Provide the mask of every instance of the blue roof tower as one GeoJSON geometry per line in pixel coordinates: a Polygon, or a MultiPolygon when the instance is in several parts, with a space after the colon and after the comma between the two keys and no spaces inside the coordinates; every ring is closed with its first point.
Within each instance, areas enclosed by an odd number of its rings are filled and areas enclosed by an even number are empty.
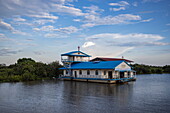
{"type": "Polygon", "coordinates": [[[61,60],[65,68],[70,74],[71,75],[72,75],[71,70],[71,66],[73,63],[88,62],[89,61],[91,56],[81,51],[80,52],[80,48],[78,45],[78,51],[72,51],[67,53],[61,54],[61,60]]]}

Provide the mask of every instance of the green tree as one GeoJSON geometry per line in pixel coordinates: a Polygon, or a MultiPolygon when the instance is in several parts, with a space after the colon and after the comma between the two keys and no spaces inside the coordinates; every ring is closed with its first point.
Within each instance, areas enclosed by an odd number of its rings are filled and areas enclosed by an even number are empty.
{"type": "Polygon", "coordinates": [[[167,66],[163,66],[163,72],[166,73],[170,73],[170,65],[165,65],[167,66]]]}
{"type": "Polygon", "coordinates": [[[48,74],[47,71],[48,66],[46,64],[39,62],[38,62],[34,64],[35,70],[35,74],[40,77],[47,77],[48,74]]]}
{"type": "Polygon", "coordinates": [[[32,59],[30,58],[22,58],[17,60],[17,64],[26,63],[32,63],[30,62],[34,63],[36,62],[32,59]]]}
{"type": "Polygon", "coordinates": [[[49,64],[48,63],[48,68],[47,73],[48,71],[48,76],[53,77],[59,77],[59,76],[62,72],[62,71],[58,69],[62,67],[62,66],[58,61],[54,61],[56,62],[53,62],[49,64]]]}
{"type": "Polygon", "coordinates": [[[37,80],[37,76],[33,74],[28,71],[26,71],[22,76],[22,80],[25,81],[30,81],[37,80]]]}

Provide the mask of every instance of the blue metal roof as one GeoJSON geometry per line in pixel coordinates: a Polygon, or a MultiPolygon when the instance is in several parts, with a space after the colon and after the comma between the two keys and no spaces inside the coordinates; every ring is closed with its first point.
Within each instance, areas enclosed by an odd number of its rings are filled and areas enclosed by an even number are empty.
{"type": "Polygon", "coordinates": [[[86,57],[90,57],[92,56],[88,55],[87,54],[80,51],[73,51],[71,52],[66,53],[60,55],[62,56],[79,56],[86,57]],[[82,53],[80,54],[74,54],[76,53],[82,53]],[[82,54],[83,54],[83,55],[82,56],[82,54]]]}
{"type": "MultiPolygon", "coordinates": [[[[120,60],[122,61],[104,61],[92,62],[88,62],[74,63],[70,66],[72,67],[68,69],[113,69],[121,63],[126,61],[120,60]]],[[[59,68],[62,69],[67,69],[63,67],[64,68],[59,68]]]]}

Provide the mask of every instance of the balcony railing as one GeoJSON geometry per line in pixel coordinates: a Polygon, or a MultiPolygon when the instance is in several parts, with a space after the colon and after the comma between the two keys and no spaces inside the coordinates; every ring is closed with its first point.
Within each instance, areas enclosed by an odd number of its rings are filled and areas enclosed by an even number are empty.
{"type": "Polygon", "coordinates": [[[67,59],[61,59],[62,62],[87,62],[89,60],[83,59],[77,59],[73,60],[67,59]]]}
{"type": "MultiPolygon", "coordinates": [[[[108,75],[77,75],[77,78],[108,78],[108,75]]],[[[116,75],[113,75],[113,79],[119,79],[120,77],[116,75]]],[[[132,77],[136,78],[136,76],[134,75],[130,75],[132,76],[123,77],[126,78],[132,78],[132,77]]],[[[67,77],[71,75],[68,74],[64,74],[66,75],[62,75],[67,77]]],[[[76,77],[74,75],[71,77],[76,77]]]]}

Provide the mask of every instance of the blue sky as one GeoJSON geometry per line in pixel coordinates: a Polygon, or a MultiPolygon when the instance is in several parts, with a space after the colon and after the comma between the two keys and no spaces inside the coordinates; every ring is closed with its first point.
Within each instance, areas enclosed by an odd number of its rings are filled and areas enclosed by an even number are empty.
{"type": "Polygon", "coordinates": [[[15,63],[18,58],[29,57],[35,59],[33,60],[49,63],[56,60],[60,60],[60,54],[74,50],[76,50],[79,45],[82,51],[95,57],[114,57],[119,58],[123,56],[128,59],[133,60],[137,63],[140,63],[152,65],[163,65],[170,64],[170,0],[123,0],[125,1],[117,0],[0,0],[0,63],[11,64],[15,63]]]}

